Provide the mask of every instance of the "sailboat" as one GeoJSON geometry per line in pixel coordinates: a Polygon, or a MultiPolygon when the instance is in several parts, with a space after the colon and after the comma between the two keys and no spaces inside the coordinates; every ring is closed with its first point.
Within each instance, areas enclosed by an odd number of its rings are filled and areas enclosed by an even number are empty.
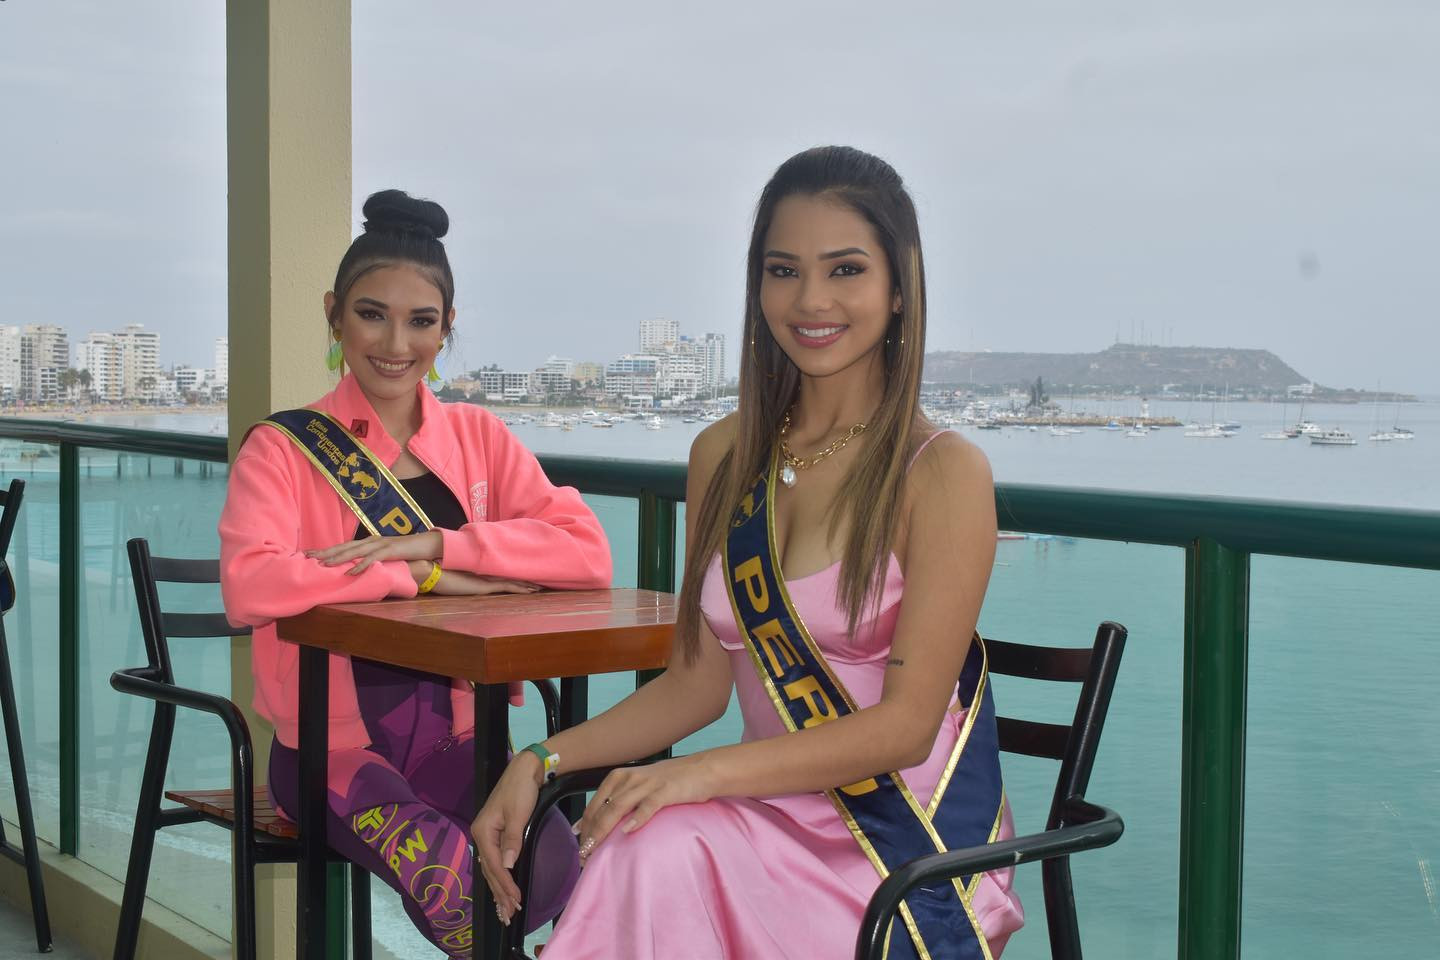
{"type": "MultiPolygon", "coordinates": [[[[1287,404],[1282,404],[1282,415],[1280,419],[1280,429],[1275,431],[1270,431],[1262,434],[1261,438],[1267,440],[1280,440],[1289,439],[1290,435],[1284,428],[1286,409],[1287,404]]],[[[1273,405],[1273,396],[1271,402],[1273,405]]]]}
{"type": "Polygon", "coordinates": [[[1388,442],[1398,439],[1396,435],[1388,431],[1379,430],[1379,403],[1380,385],[1378,380],[1373,404],[1372,421],[1372,431],[1368,438],[1372,442],[1388,442]]]}

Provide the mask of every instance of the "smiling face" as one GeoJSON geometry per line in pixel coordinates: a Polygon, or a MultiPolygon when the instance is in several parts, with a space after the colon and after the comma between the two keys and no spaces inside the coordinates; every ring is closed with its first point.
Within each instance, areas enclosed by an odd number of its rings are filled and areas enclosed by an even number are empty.
{"type": "Polygon", "coordinates": [[[882,243],[873,226],[852,208],[830,199],[809,195],[791,195],[778,202],[764,241],[759,303],[771,336],[802,373],[814,377],[830,376],[863,361],[880,363],[879,350],[894,315],[900,310],[900,299],[882,243]]]}
{"type": "Polygon", "coordinates": [[[354,282],[337,312],[334,293],[327,293],[325,301],[326,316],[332,318],[332,330],[339,333],[344,359],[365,393],[374,401],[390,401],[413,395],[417,384],[434,363],[455,315],[452,307],[449,317],[443,317],[443,294],[422,272],[410,266],[400,265],[372,269],[354,282]]]}

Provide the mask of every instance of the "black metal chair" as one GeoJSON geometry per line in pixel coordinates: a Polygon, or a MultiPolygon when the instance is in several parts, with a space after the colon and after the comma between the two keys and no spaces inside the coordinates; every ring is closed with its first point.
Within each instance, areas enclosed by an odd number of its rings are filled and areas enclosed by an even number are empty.
{"type": "Polygon", "coordinates": [[[1092,648],[1047,648],[987,640],[990,671],[994,674],[1050,681],[1082,683],[1073,721],[1069,726],[997,717],[998,739],[1002,751],[1060,760],[1060,768],[1045,831],[994,843],[917,858],[891,873],[873,894],[863,917],[855,955],[858,960],[881,960],[891,923],[906,892],[926,884],[1027,862],[1041,861],[1046,915],[1052,954],[1058,960],[1081,960],[1082,952],[1069,863],[1070,854],[1111,845],[1123,834],[1123,822],[1115,811],[1086,801],[1085,796],[1127,635],[1126,628],[1110,621],[1100,624],[1092,648]]]}
{"type": "MultiPolygon", "coordinates": [[[[251,960],[256,957],[254,873],[257,863],[297,862],[299,853],[298,826],[274,811],[265,786],[255,786],[252,741],[244,715],[228,698],[177,686],[167,643],[170,638],[216,638],[248,635],[249,629],[232,627],[222,613],[175,613],[162,610],[156,583],[219,584],[218,559],[177,559],[152,556],[145,538],[129,539],[127,546],[147,659],[146,666],[117,671],[110,676],[113,689],[155,701],[155,715],[147,754],[114,954],[115,960],[134,958],[156,832],[171,825],[204,821],[233,830],[235,957],[251,960]],[[177,705],[215,715],[223,721],[230,737],[232,768],[230,790],[162,790],[171,746],[177,705]],[[182,806],[161,808],[162,795],[182,806]],[[251,830],[235,830],[235,824],[251,823],[251,830]]],[[[369,873],[351,863],[353,960],[371,958],[369,873]]],[[[553,682],[535,682],[543,700],[548,735],[557,731],[562,704],[553,682]]],[[[346,861],[332,850],[336,862],[346,861]]],[[[577,701],[583,706],[583,686],[577,701]]]]}
{"type": "MultiPolygon", "coordinates": [[[[174,678],[168,642],[170,638],[216,638],[248,635],[249,629],[232,627],[222,613],[175,613],[162,610],[156,583],[219,584],[219,560],[152,558],[147,541],[139,537],[126,543],[148,662],[146,666],[116,671],[110,678],[115,690],[156,702],[143,777],[114,951],[114,960],[134,960],[156,834],[167,826],[205,821],[232,830],[233,862],[234,956],[246,960],[256,959],[255,865],[297,861],[299,851],[297,828],[274,812],[264,786],[255,786],[252,739],[242,711],[228,698],[179,686],[174,678]],[[163,791],[173,736],[177,706],[218,716],[230,738],[232,772],[230,790],[163,791]],[[162,808],[162,796],[182,805],[162,808]]],[[[353,956],[358,960],[370,960],[371,950],[368,872],[351,865],[353,956]]]]}
{"type": "MultiPolygon", "coordinates": [[[[1074,720],[1068,725],[996,717],[1000,750],[1061,761],[1045,832],[976,847],[917,858],[892,872],[873,894],[863,918],[855,952],[856,960],[882,960],[891,923],[904,895],[916,887],[939,880],[1041,860],[1046,912],[1052,955],[1060,960],[1080,960],[1082,954],[1068,858],[1073,853],[1114,844],[1124,830],[1117,813],[1084,800],[1127,635],[1125,627],[1108,621],[1100,625],[1091,648],[1053,648],[986,640],[991,674],[1081,684],[1074,720]]],[[[520,889],[528,893],[533,864],[533,837],[544,814],[562,798],[596,790],[613,767],[563,773],[542,790],[526,831],[514,874],[520,889]]],[[[520,912],[504,930],[502,956],[508,960],[528,960],[513,932],[524,929],[523,904],[520,912]]]]}
{"type": "Polygon", "coordinates": [[[3,617],[18,599],[10,570],[5,559],[23,498],[24,482],[15,478],[6,490],[0,492],[0,713],[2,713],[16,803],[21,846],[18,850],[5,836],[3,822],[0,822],[0,854],[23,866],[26,872],[38,951],[51,952],[52,939],[23,750],[13,678],[3,617]]]}

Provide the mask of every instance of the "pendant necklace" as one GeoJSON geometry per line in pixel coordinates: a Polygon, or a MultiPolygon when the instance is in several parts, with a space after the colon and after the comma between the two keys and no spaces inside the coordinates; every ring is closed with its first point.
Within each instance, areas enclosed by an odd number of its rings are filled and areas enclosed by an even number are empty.
{"type": "Polygon", "coordinates": [[[848,442],[866,430],[866,424],[858,421],[842,436],[817,453],[807,458],[798,457],[789,448],[787,438],[791,423],[791,410],[786,410],[780,430],[780,451],[782,464],[780,472],[780,478],[787,488],[793,488],[798,480],[798,471],[808,469],[842,449],[848,442]]]}

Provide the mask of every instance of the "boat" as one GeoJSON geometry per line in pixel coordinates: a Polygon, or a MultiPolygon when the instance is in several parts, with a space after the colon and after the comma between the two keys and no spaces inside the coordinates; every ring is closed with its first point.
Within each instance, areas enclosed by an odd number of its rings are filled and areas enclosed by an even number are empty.
{"type": "Polygon", "coordinates": [[[1392,429],[1393,439],[1400,440],[1410,440],[1414,438],[1414,431],[1410,429],[1401,427],[1397,425],[1392,429]]]}
{"type": "Polygon", "coordinates": [[[1102,429],[1109,431],[1119,431],[1123,429],[1117,420],[1110,419],[1102,429]]]}
{"type": "Polygon", "coordinates": [[[1356,439],[1348,432],[1338,428],[1328,429],[1310,435],[1310,441],[1312,445],[1348,446],[1356,446],[1356,439]]]}
{"type": "Polygon", "coordinates": [[[644,422],[645,428],[649,430],[659,430],[663,428],[664,424],[660,417],[656,416],[653,416],[644,422]]]}
{"type": "Polygon", "coordinates": [[[1124,435],[1131,438],[1143,438],[1148,435],[1148,430],[1145,425],[1137,423],[1127,430],[1124,435]]]}
{"type": "Polygon", "coordinates": [[[590,423],[591,427],[609,429],[614,428],[614,423],[606,420],[597,420],[590,423]]]}
{"type": "Polygon", "coordinates": [[[1191,429],[1186,429],[1183,436],[1187,438],[1210,439],[1222,439],[1227,438],[1233,435],[1222,431],[1218,425],[1211,424],[1207,426],[1197,426],[1191,429]]]}
{"type": "Polygon", "coordinates": [[[1067,437],[1071,435],[1070,431],[1060,427],[1053,425],[1049,427],[1049,432],[1051,436],[1067,437]]]}
{"type": "Polygon", "coordinates": [[[997,421],[992,419],[988,419],[977,424],[978,429],[985,430],[1001,430],[1001,424],[997,421]]]}

